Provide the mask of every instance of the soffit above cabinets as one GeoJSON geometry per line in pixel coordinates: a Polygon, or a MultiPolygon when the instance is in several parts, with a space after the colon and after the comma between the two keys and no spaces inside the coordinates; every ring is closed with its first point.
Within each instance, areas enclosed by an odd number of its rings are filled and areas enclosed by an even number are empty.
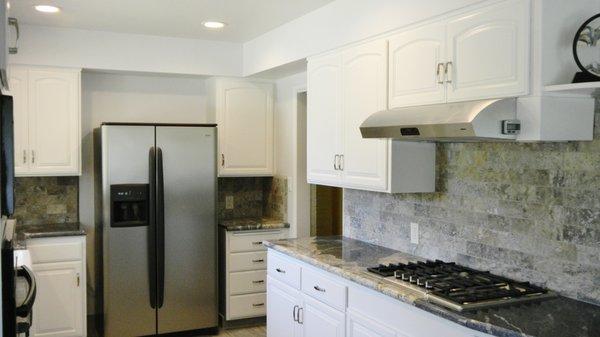
{"type": "Polygon", "coordinates": [[[260,0],[183,0],[171,1],[149,0],[61,0],[50,3],[61,8],[61,12],[54,14],[45,14],[35,11],[33,7],[40,1],[26,0],[11,1],[11,16],[17,17],[22,24],[106,31],[125,33],[216,40],[234,42],[245,42],[264,33],[329,3],[334,0],[260,0]],[[207,30],[202,24],[206,21],[221,21],[228,24],[223,30],[207,30]]]}

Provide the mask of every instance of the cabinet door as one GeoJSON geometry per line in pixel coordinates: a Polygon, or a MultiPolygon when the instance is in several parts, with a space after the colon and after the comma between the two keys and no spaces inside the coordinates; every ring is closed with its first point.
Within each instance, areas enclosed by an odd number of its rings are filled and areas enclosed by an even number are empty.
{"type": "Polygon", "coordinates": [[[37,287],[37,294],[33,310],[33,317],[32,336],[57,337],[73,337],[84,336],[83,326],[84,328],[85,311],[83,297],[85,293],[85,286],[82,281],[83,279],[81,261],[69,262],[38,264],[33,264],[33,270],[35,275],[37,287]]]}
{"type": "Polygon", "coordinates": [[[220,86],[218,116],[220,157],[219,176],[246,176],[273,175],[273,85],[266,83],[256,83],[234,80],[222,80],[220,86]]]}
{"type": "Polygon", "coordinates": [[[347,315],[347,336],[350,337],[407,337],[407,336],[399,334],[390,328],[363,315],[348,308],[347,315]]]}
{"type": "Polygon", "coordinates": [[[80,93],[80,72],[71,70],[58,70],[30,69],[28,86],[29,92],[29,124],[30,170],[31,175],[76,175],[80,173],[80,93]]]}
{"type": "Polygon", "coordinates": [[[270,277],[267,277],[267,337],[290,337],[299,336],[300,328],[299,324],[295,320],[295,315],[300,307],[300,293],[296,290],[270,277]]]}
{"type": "Polygon", "coordinates": [[[343,55],[342,85],[343,91],[342,102],[343,138],[342,177],[343,187],[385,191],[388,185],[388,154],[389,140],[379,139],[363,139],[360,130],[360,126],[367,117],[376,112],[387,108],[387,40],[380,40],[358,46],[347,51],[343,55]]]}
{"type": "Polygon", "coordinates": [[[446,89],[443,81],[446,52],[446,28],[445,23],[437,23],[401,33],[390,38],[389,43],[389,78],[390,82],[389,89],[389,104],[390,108],[441,103],[446,102],[446,89]]]}
{"type": "Polygon", "coordinates": [[[302,324],[302,337],[321,337],[325,336],[332,337],[345,337],[345,314],[319,301],[313,299],[307,295],[303,295],[303,301],[302,310],[300,316],[300,320],[302,324]]]}
{"type": "Polygon", "coordinates": [[[341,154],[340,144],[341,116],[341,79],[342,75],[341,64],[341,55],[337,54],[310,60],[308,64],[307,95],[307,177],[309,183],[325,185],[339,186],[341,182],[341,171],[336,168],[335,157],[341,154]]]}
{"type": "Polygon", "coordinates": [[[513,0],[486,7],[450,22],[447,30],[448,52],[450,63],[448,69],[448,87],[447,98],[449,102],[488,98],[523,95],[528,92],[529,58],[530,3],[526,0],[513,0]]]}
{"type": "Polygon", "coordinates": [[[13,107],[14,133],[15,175],[19,176],[27,173],[29,169],[29,150],[28,127],[28,102],[27,69],[22,67],[14,66],[9,69],[9,82],[11,94],[13,95],[13,107]]]}

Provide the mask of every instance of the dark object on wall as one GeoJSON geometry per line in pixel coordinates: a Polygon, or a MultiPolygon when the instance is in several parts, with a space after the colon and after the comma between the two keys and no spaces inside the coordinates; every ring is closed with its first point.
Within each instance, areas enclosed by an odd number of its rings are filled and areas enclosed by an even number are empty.
{"type": "Polygon", "coordinates": [[[576,63],[582,71],[575,74],[573,81],[573,83],[590,82],[600,81],[600,44],[598,43],[600,40],[600,14],[597,14],[592,17],[583,23],[575,35],[573,43],[573,55],[576,63]]]}
{"type": "Polygon", "coordinates": [[[13,215],[15,202],[14,199],[14,143],[13,110],[13,100],[11,96],[4,95],[0,95],[0,187],[1,205],[0,210],[1,214],[9,217],[13,215]]]}

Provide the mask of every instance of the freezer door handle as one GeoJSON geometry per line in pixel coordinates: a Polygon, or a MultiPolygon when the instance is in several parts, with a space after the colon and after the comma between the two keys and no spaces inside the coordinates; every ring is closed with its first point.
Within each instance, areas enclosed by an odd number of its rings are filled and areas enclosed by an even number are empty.
{"type": "Polygon", "coordinates": [[[157,278],[156,243],[156,212],[155,208],[156,200],[156,151],[155,147],[151,147],[149,151],[149,197],[148,204],[149,208],[148,245],[148,260],[150,304],[151,308],[156,309],[157,305],[157,286],[156,282],[157,278]]]}
{"type": "Polygon", "coordinates": [[[163,155],[161,147],[157,147],[157,181],[156,206],[157,240],[157,262],[158,269],[157,273],[158,293],[158,308],[162,307],[164,302],[165,270],[165,227],[164,218],[165,220],[164,211],[164,185],[163,162],[163,155]]]}

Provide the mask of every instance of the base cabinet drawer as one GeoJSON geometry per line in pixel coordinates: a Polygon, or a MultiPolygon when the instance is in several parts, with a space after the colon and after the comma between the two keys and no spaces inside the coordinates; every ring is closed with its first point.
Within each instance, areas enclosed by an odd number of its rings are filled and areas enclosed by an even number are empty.
{"type": "Polygon", "coordinates": [[[344,311],[346,307],[347,292],[347,288],[346,286],[328,278],[320,273],[311,270],[305,269],[302,272],[302,292],[329,305],[337,310],[344,311]]]}
{"type": "Polygon", "coordinates": [[[268,258],[268,275],[273,278],[286,284],[296,289],[300,289],[301,267],[297,264],[287,259],[273,253],[269,251],[268,258]]]}
{"type": "Polygon", "coordinates": [[[230,273],[229,279],[230,295],[234,295],[264,292],[266,291],[266,272],[264,269],[259,271],[240,272],[230,273]]]}
{"type": "Polygon", "coordinates": [[[238,319],[250,317],[264,316],[266,313],[266,293],[258,293],[260,294],[240,295],[235,295],[230,297],[230,304],[229,311],[231,319],[238,319]]]}
{"type": "Polygon", "coordinates": [[[267,251],[262,251],[260,252],[232,253],[230,254],[229,267],[230,272],[246,271],[253,270],[266,270],[267,266],[267,251]]]}
{"type": "Polygon", "coordinates": [[[229,237],[229,248],[231,253],[242,252],[262,251],[266,251],[266,247],[263,245],[263,241],[276,240],[284,238],[284,230],[276,230],[274,231],[248,232],[248,231],[233,232],[229,237]]]}

